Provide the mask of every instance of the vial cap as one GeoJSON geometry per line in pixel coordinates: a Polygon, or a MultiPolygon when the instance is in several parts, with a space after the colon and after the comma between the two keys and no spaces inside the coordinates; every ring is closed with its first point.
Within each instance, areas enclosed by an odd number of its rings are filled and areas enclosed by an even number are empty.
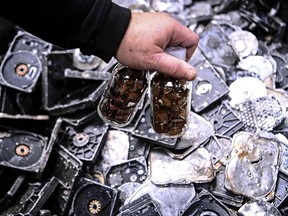
{"type": "Polygon", "coordinates": [[[186,61],[186,48],[180,47],[181,46],[178,46],[174,47],[167,47],[165,50],[166,53],[175,57],[182,60],[186,61]]]}

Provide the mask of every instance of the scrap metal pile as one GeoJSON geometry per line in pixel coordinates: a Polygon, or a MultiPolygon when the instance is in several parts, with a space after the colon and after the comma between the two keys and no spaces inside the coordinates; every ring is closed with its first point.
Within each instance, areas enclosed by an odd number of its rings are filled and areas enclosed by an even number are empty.
{"type": "MultiPolygon", "coordinates": [[[[125,0],[118,3],[135,11],[166,11],[200,36],[199,47],[189,62],[196,68],[198,76],[192,83],[191,111],[189,115],[189,128],[183,136],[176,138],[164,138],[151,128],[151,105],[146,83],[133,80],[145,77],[141,71],[126,71],[115,78],[111,98],[100,99],[112,78],[111,72],[118,62],[114,59],[107,64],[95,56],[85,56],[78,50],[64,50],[38,38],[3,20],[0,29],[0,50],[1,54],[0,77],[0,215],[23,216],[113,216],[201,216],[266,215],[273,216],[288,215],[288,66],[287,3],[283,1],[272,1],[255,0],[251,1],[229,0],[184,1],[174,0],[129,1],[125,0]],[[104,101],[101,111],[121,122],[129,117],[129,111],[121,113],[119,109],[126,103],[135,110],[129,124],[118,127],[103,121],[97,108],[100,100],[104,101]],[[139,102],[128,103],[144,93],[144,98],[139,102]]],[[[162,121],[170,116],[158,114],[162,121]]],[[[157,101],[159,106],[166,101],[157,101]]]]}

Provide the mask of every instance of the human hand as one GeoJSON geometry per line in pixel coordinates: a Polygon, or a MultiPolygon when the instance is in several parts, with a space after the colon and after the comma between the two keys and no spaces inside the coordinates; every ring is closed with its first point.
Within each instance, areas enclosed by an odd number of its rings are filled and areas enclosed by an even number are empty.
{"type": "Polygon", "coordinates": [[[160,12],[148,12],[142,13],[132,12],[130,23],[122,41],[116,53],[115,58],[121,63],[132,68],[150,71],[157,71],[178,78],[183,78],[187,80],[193,80],[196,76],[196,71],[190,64],[165,53],[164,49],[169,46],[180,46],[187,49],[187,61],[191,58],[198,44],[199,39],[198,35],[166,13],[160,12]]]}

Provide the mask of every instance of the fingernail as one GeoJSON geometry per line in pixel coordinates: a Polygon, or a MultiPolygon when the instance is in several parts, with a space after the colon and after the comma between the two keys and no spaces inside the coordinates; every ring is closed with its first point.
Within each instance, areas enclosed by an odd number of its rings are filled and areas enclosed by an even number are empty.
{"type": "Polygon", "coordinates": [[[188,73],[187,71],[185,78],[188,80],[194,80],[196,78],[197,74],[196,70],[193,68],[188,69],[188,73]]]}

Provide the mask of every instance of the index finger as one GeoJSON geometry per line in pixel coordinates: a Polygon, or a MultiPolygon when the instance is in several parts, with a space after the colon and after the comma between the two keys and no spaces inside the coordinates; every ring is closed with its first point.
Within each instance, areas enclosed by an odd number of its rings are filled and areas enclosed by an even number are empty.
{"type": "Polygon", "coordinates": [[[187,50],[186,59],[188,60],[191,58],[197,47],[199,42],[199,36],[194,32],[190,29],[176,20],[175,21],[175,25],[173,29],[172,35],[170,41],[168,45],[185,47],[187,50]]]}

